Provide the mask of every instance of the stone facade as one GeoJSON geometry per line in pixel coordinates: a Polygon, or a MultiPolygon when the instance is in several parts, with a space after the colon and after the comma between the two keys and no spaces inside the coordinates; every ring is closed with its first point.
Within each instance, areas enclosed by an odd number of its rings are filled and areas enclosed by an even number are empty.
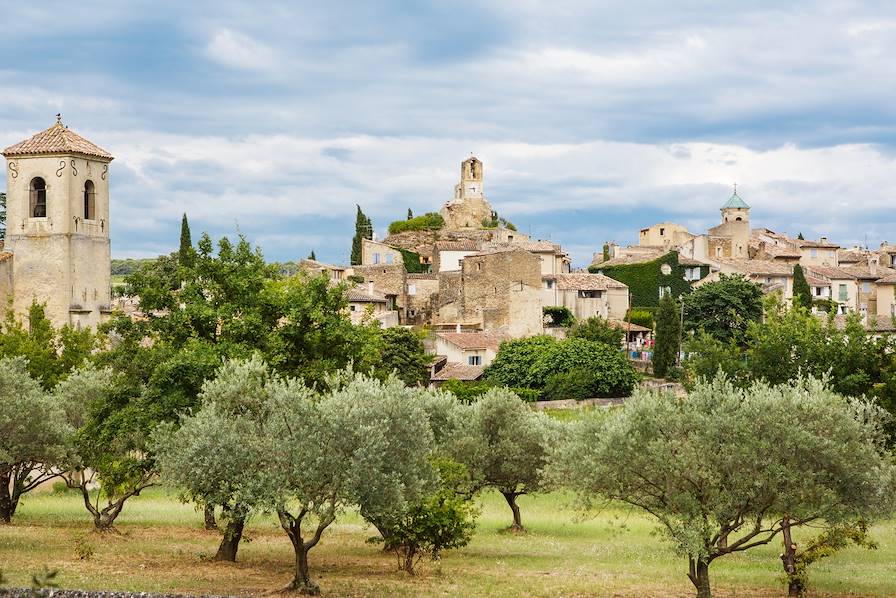
{"type": "Polygon", "coordinates": [[[425,324],[431,320],[434,309],[434,303],[438,296],[439,290],[439,277],[434,274],[407,274],[407,294],[406,324],[425,324]]]}
{"type": "Polygon", "coordinates": [[[541,282],[541,262],[538,256],[521,249],[472,254],[463,260],[461,272],[440,273],[440,291],[438,312],[435,317],[436,323],[478,324],[481,330],[517,338],[541,333],[543,329],[542,305],[540,296],[541,282]]]}
{"type": "Polygon", "coordinates": [[[45,304],[48,318],[58,327],[66,324],[95,327],[111,312],[109,180],[109,164],[113,157],[72,132],[58,122],[53,127],[3,151],[7,161],[7,227],[6,250],[12,253],[13,307],[17,315],[24,317],[33,301],[45,304]]]}
{"type": "Polygon", "coordinates": [[[362,238],[361,249],[361,264],[366,266],[369,265],[384,265],[403,264],[403,256],[401,252],[387,244],[362,238]]]}
{"type": "Polygon", "coordinates": [[[384,265],[354,266],[352,274],[363,277],[366,285],[372,283],[374,289],[385,297],[390,302],[389,309],[398,309],[400,321],[404,321],[407,304],[406,284],[407,274],[403,264],[395,264],[391,265],[384,265]]]}

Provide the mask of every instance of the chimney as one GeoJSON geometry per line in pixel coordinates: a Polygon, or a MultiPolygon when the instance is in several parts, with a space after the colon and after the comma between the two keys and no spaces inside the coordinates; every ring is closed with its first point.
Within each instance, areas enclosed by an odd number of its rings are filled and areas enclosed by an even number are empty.
{"type": "Polygon", "coordinates": [[[369,281],[368,284],[368,293],[372,295],[373,295],[374,291],[374,283],[373,281],[369,281]]]}
{"type": "Polygon", "coordinates": [[[457,323],[456,326],[456,330],[454,330],[458,333],[461,333],[462,331],[462,327],[461,323],[457,323]]]}
{"type": "Polygon", "coordinates": [[[826,236],[822,236],[819,240],[820,242],[821,243],[825,244],[828,242],[828,238],[826,236]]]}
{"type": "Polygon", "coordinates": [[[880,257],[875,255],[869,258],[869,269],[872,276],[877,276],[878,270],[879,261],[880,257]]]}

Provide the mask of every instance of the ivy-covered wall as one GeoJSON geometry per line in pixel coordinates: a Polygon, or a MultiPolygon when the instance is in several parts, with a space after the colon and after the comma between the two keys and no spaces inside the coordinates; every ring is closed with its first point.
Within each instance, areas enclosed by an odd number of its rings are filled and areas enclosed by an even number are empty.
{"type": "Polygon", "coordinates": [[[402,254],[403,262],[407,273],[426,273],[430,272],[431,265],[421,263],[420,254],[398,247],[391,247],[402,254]]]}
{"type": "MultiPolygon", "coordinates": [[[[685,280],[685,271],[687,267],[680,265],[678,259],[678,252],[672,251],[652,261],[642,263],[611,266],[592,265],[589,269],[592,273],[600,272],[613,279],[628,285],[631,293],[631,307],[655,307],[659,305],[659,287],[670,287],[673,297],[677,298],[691,291],[690,281],[685,280]],[[662,264],[668,264],[672,270],[667,276],[662,273],[662,264]]],[[[707,276],[709,272],[709,265],[700,266],[701,272],[701,278],[707,276]]]]}

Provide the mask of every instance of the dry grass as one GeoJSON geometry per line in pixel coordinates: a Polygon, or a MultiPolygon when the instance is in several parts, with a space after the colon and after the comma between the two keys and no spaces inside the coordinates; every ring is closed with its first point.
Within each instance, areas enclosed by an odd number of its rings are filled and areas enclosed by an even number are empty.
{"type": "MultiPolygon", "coordinates": [[[[427,565],[416,578],[397,572],[395,559],[364,540],[375,534],[353,514],[347,514],[325,534],[323,542],[311,552],[312,575],[328,596],[488,596],[492,598],[523,596],[686,596],[693,593],[684,573],[686,563],[653,535],[654,525],[644,517],[619,509],[582,522],[561,495],[522,498],[523,519],[530,531],[526,535],[504,534],[510,513],[499,496],[487,495],[483,500],[483,512],[476,537],[468,548],[447,553],[439,563],[427,565]]],[[[207,557],[213,554],[220,536],[201,529],[201,514],[158,490],[129,503],[119,522],[120,535],[94,535],[76,496],[48,494],[30,497],[12,526],[0,527],[0,568],[12,584],[27,585],[30,575],[46,566],[58,570],[61,587],[260,596],[287,585],[293,558],[289,542],[269,516],[253,520],[236,564],[208,562],[207,557]],[[94,554],[84,561],[78,557],[78,538],[85,538],[94,554]]],[[[893,522],[874,529],[881,548],[874,552],[852,549],[816,566],[811,574],[819,596],[896,596],[894,530],[893,522]]],[[[778,544],[714,562],[711,572],[717,596],[761,597],[782,595],[778,544]]]]}

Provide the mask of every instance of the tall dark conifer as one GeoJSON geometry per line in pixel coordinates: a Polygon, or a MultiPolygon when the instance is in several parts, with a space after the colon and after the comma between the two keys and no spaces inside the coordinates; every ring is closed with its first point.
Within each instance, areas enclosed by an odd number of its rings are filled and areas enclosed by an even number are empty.
{"type": "Polygon", "coordinates": [[[793,272],[793,301],[794,305],[801,305],[810,311],[813,303],[810,287],[805,277],[802,267],[798,264],[795,264],[793,272]]]}
{"type": "Polygon", "coordinates": [[[362,258],[362,239],[372,239],[372,222],[362,211],[358,204],[356,216],[355,233],[352,241],[351,262],[352,266],[361,264],[362,258]]]}
{"type": "Polygon", "coordinates": [[[185,267],[189,267],[193,265],[194,251],[192,246],[190,229],[186,213],[184,213],[182,219],[180,238],[180,245],[178,254],[178,258],[181,265],[185,267]]]}
{"type": "Polygon", "coordinates": [[[654,352],[652,360],[654,375],[665,378],[675,365],[681,336],[681,325],[676,301],[672,297],[671,293],[666,293],[661,300],[656,319],[656,338],[654,352]]]}

